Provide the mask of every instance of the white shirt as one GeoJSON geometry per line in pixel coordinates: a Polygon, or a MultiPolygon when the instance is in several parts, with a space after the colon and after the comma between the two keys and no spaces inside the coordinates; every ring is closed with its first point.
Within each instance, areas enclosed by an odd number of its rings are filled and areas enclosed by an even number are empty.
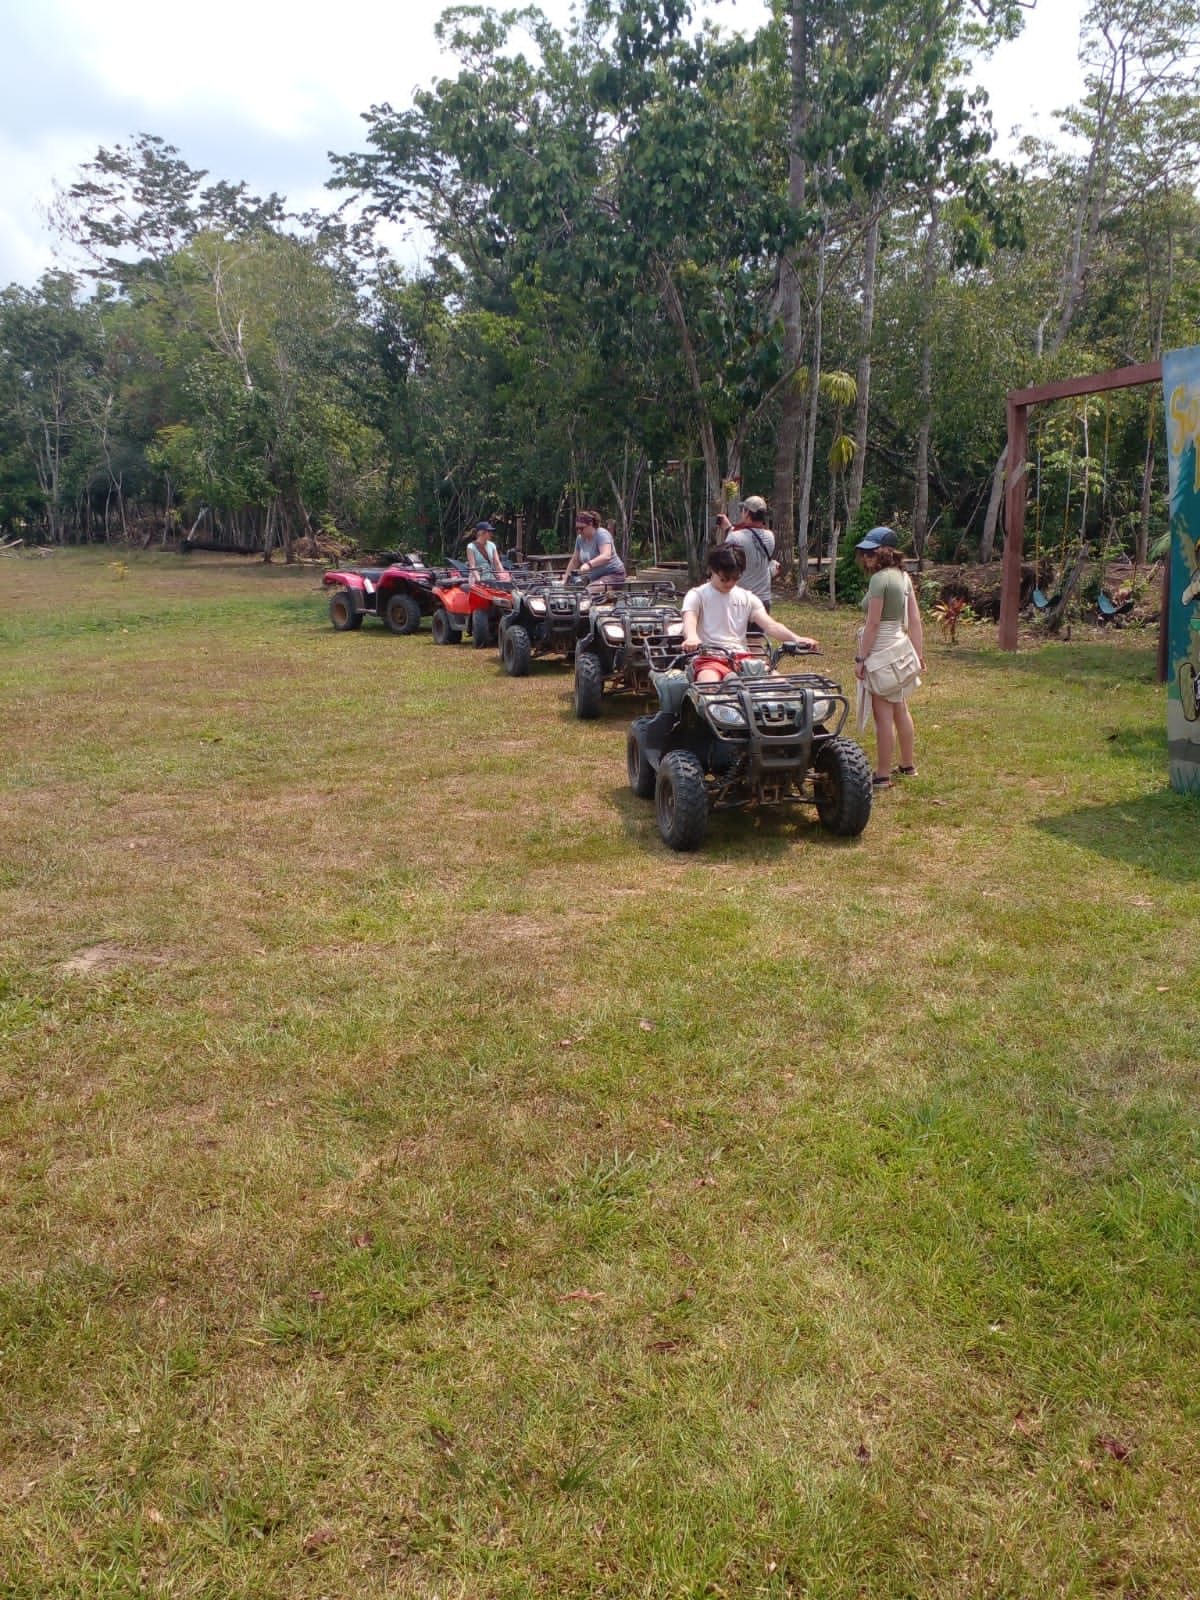
{"type": "Polygon", "coordinates": [[[703,645],[732,650],[745,650],[748,624],[753,620],[761,626],[769,617],[760,598],[751,591],[735,586],[723,594],[709,582],[688,591],[684,599],[682,609],[685,614],[691,611],[696,617],[696,629],[703,645]]]}

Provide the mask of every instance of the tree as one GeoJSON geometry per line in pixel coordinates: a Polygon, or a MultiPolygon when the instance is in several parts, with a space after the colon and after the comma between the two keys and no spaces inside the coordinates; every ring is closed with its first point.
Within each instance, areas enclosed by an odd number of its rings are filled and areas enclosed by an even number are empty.
{"type": "Polygon", "coordinates": [[[36,480],[38,509],[51,542],[62,543],[67,535],[68,509],[77,491],[85,484],[91,464],[84,421],[86,395],[94,378],[100,354],[94,309],[76,303],[77,282],[69,273],[46,273],[34,292],[11,287],[0,294],[0,400],[10,436],[20,440],[36,480]]]}

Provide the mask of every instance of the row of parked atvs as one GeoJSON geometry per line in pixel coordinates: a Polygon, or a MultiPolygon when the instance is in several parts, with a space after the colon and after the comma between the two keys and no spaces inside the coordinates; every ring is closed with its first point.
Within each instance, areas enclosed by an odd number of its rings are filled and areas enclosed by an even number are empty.
{"type": "Polygon", "coordinates": [[[684,625],[673,585],[630,579],[625,588],[590,597],[585,584],[531,571],[513,562],[510,581],[472,582],[460,563],[432,569],[415,556],[402,556],[385,566],[335,569],[326,573],[332,625],[341,632],[359,628],[366,616],[377,616],[393,633],[414,634],[429,615],[434,644],[451,645],[469,637],[477,648],[497,648],[504,670],[513,678],[527,675],[534,657],[558,657],[574,665],[574,711],[581,720],[600,717],[605,693],[640,698],[658,711],[635,718],[626,737],[630,789],[643,799],[653,797],[661,837],[674,850],[694,850],[703,842],[712,811],[773,805],[812,804],[824,828],[844,838],[861,834],[871,816],[872,772],[861,746],[842,733],[850,705],[838,684],[820,673],[778,671],[783,656],[803,654],[799,646],[756,644],[752,658],[718,684],[694,684],[682,648],[684,625]]]}

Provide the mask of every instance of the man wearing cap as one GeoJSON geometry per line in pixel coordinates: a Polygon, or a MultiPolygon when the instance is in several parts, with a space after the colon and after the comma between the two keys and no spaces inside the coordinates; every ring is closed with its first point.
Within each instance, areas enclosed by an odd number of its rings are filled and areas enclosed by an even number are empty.
{"type": "Polygon", "coordinates": [[[497,530],[489,521],[481,521],[474,525],[472,540],[466,545],[470,582],[486,582],[497,578],[507,580],[510,576],[504,565],[494,540],[490,537],[497,530]]]}
{"type": "Polygon", "coordinates": [[[767,525],[767,508],[765,499],[753,494],[741,502],[742,518],[735,527],[723,513],[716,518],[716,527],[719,534],[724,534],[724,543],[741,547],[746,557],[745,573],[739,580],[739,586],[755,594],[769,613],[772,599],[771,566],[775,550],[775,535],[767,525]]]}

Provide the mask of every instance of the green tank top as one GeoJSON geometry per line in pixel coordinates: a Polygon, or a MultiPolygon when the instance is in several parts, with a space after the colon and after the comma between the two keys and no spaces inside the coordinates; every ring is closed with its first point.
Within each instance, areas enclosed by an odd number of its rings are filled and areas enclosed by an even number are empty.
{"type": "Polygon", "coordinates": [[[882,598],[881,621],[903,623],[906,617],[908,585],[907,575],[898,568],[888,568],[875,573],[870,577],[866,598],[867,602],[876,598],[882,598]]]}

